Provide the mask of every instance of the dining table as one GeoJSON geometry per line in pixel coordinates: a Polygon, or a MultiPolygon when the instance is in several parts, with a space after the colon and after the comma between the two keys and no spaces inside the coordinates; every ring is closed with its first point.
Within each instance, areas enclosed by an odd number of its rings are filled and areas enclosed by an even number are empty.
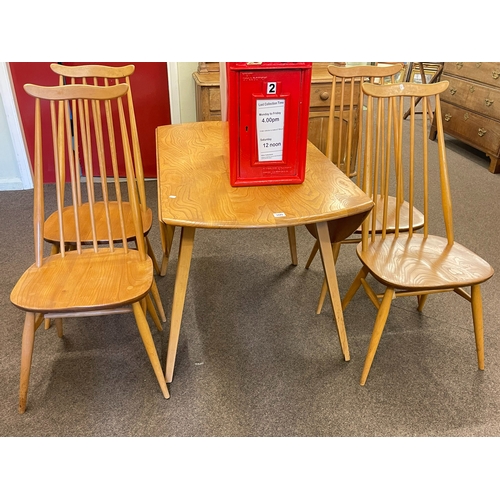
{"type": "Polygon", "coordinates": [[[309,141],[307,145],[305,180],[300,184],[282,184],[232,187],[230,183],[229,138],[228,121],[206,121],[159,126],[156,131],[158,208],[164,258],[163,268],[171,253],[174,229],[180,227],[180,236],[171,312],[165,375],[167,383],[172,383],[196,230],[217,229],[236,230],[240,229],[289,228],[305,225],[317,237],[340,345],[344,359],[348,361],[350,357],[332,247],[337,231],[343,239],[347,234],[352,234],[373,208],[371,198],[350,179],[309,141]]]}

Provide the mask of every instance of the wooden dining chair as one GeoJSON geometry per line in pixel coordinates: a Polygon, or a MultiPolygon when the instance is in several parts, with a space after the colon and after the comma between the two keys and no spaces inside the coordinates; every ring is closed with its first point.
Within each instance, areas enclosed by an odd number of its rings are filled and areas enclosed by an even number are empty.
{"type": "Polygon", "coordinates": [[[342,301],[344,310],[361,286],[378,310],[361,378],[361,386],[365,383],[394,298],[402,296],[417,296],[419,311],[430,293],[454,292],[471,303],[479,370],[484,370],[483,319],[480,285],[493,275],[493,268],[480,257],[455,241],[452,216],[452,205],[441,114],[440,95],[448,86],[448,82],[443,82],[425,85],[409,83],[382,86],[366,83],[362,84],[363,92],[368,96],[367,109],[366,140],[363,157],[364,167],[363,189],[372,196],[377,211],[384,207],[381,218],[364,221],[362,228],[362,240],[357,247],[357,254],[363,266],[342,301]],[[394,218],[397,222],[403,217],[401,200],[408,200],[410,218],[413,213],[412,209],[417,203],[423,209],[424,221],[422,232],[415,232],[411,218],[408,231],[389,230],[388,196],[391,191],[396,198],[394,218]],[[438,144],[437,161],[431,163],[428,148],[428,120],[424,118],[417,125],[414,104],[420,98],[425,118],[430,98],[435,104],[434,122],[437,128],[438,144]],[[443,221],[443,236],[431,234],[428,223],[432,213],[434,225],[440,213],[443,221]],[[410,103],[410,124],[404,128],[404,103],[410,103]],[[372,278],[385,287],[384,293],[378,295],[370,284],[372,278]],[[381,230],[376,230],[376,223],[381,224],[381,230]],[[465,287],[470,287],[470,293],[466,292],[465,287]]]}
{"type": "Polygon", "coordinates": [[[105,87],[82,85],[47,87],[25,84],[25,91],[35,98],[34,211],[35,262],[21,277],[11,293],[11,302],[26,313],[22,341],[19,412],[25,412],[34,343],[35,331],[44,319],[55,318],[59,336],[63,336],[62,319],[70,317],[95,316],[133,312],[144,345],[164,397],[168,398],[169,394],[145,312],[149,311],[158,328],[162,328],[149,295],[154,282],[152,259],[147,255],[145,239],[137,237],[132,249],[127,233],[127,225],[134,224],[134,234],[143,234],[141,207],[134,168],[133,145],[138,140],[133,134],[129,137],[127,118],[121,98],[130,90],[126,83],[105,87]],[[60,251],[44,257],[44,239],[46,220],[44,200],[50,186],[43,184],[42,143],[52,149],[56,178],[54,198],[57,202],[56,220],[58,228],[60,251]],[[119,182],[106,174],[105,153],[108,149],[113,157],[117,156],[119,143],[125,161],[126,177],[119,182]],[[51,127],[51,137],[42,138],[42,124],[47,113],[51,127]],[[69,177],[66,197],[62,186],[64,165],[68,167],[69,177]],[[106,232],[105,237],[98,233],[98,216],[105,219],[106,232]],[[67,212],[72,214],[73,227],[69,227],[67,212]],[[118,126],[114,126],[113,116],[118,116],[118,126]],[[80,176],[80,165],[86,176],[80,176]],[[74,148],[73,144],[78,141],[80,148],[74,148]],[[66,244],[69,233],[71,245],[66,244]]]}
{"type": "MultiPolygon", "coordinates": [[[[410,62],[408,65],[408,71],[406,77],[406,81],[413,82],[418,74],[421,84],[435,83],[439,81],[444,68],[444,62],[431,63],[427,62],[410,62]]],[[[431,106],[428,104],[428,117],[432,126],[433,120],[433,112],[431,106]]],[[[408,109],[404,115],[404,120],[410,115],[411,111],[408,109]]],[[[415,102],[415,106],[419,105],[420,100],[418,98],[415,102]]],[[[418,114],[421,114],[421,111],[417,111],[418,114]]]]}
{"type": "MultiPolygon", "coordinates": [[[[394,83],[395,79],[400,77],[404,67],[401,63],[376,66],[367,66],[363,65],[350,67],[331,65],[327,68],[333,78],[332,83],[331,100],[326,149],[326,156],[349,176],[354,179],[358,186],[362,188],[362,172],[359,172],[361,140],[364,132],[364,115],[363,108],[365,99],[362,90],[362,83],[367,81],[380,85],[394,83]]],[[[342,244],[349,244],[358,243],[361,238],[361,226],[352,237],[339,239],[339,235],[332,230],[330,231],[335,259],[337,259],[342,244]]],[[[402,203],[400,217],[397,224],[400,231],[409,231],[409,206],[401,197],[402,203]]],[[[388,205],[389,221],[386,231],[395,232],[396,222],[394,217],[396,198],[391,196],[387,198],[388,205]]],[[[412,214],[412,229],[420,229],[423,225],[423,214],[413,207],[412,214]]],[[[326,280],[324,279],[317,307],[317,315],[321,312],[327,292],[326,280]]],[[[381,228],[380,220],[383,214],[383,206],[379,203],[376,217],[377,224],[375,230],[380,232],[381,228]]],[[[309,268],[319,248],[317,239],[305,267],[309,268]]],[[[312,235],[316,238],[314,228],[310,228],[312,235]]]]}
{"type": "MultiPolygon", "coordinates": [[[[155,271],[160,275],[160,269],[148,237],[152,226],[153,216],[152,210],[147,204],[141,151],[139,142],[134,104],[130,79],[135,70],[135,65],[130,65],[115,67],[100,65],[88,65],[70,66],[54,63],[49,66],[53,72],[59,75],[59,85],[74,84],[108,86],[112,84],[126,83],[129,87],[124,105],[128,119],[131,134],[134,139],[132,143],[132,152],[134,169],[140,203],[142,222],[147,251],[152,260],[155,271]]],[[[57,213],[53,213],[47,219],[44,229],[44,239],[51,244],[53,253],[58,252],[60,247],[57,213]]],[[[98,201],[93,207],[98,241],[106,241],[107,235],[107,224],[104,205],[98,201]]],[[[81,194],[78,198],[81,205],[81,223],[80,230],[83,244],[91,244],[92,238],[89,223],[90,212],[88,204],[81,201],[81,194]]],[[[125,174],[123,159],[118,153],[116,158],[108,158],[108,175],[115,176],[117,180],[125,174]],[[112,162],[116,162],[116,170],[112,169],[112,162]]],[[[68,210],[65,214],[66,236],[66,245],[74,247],[76,240],[72,213],[68,210]]],[[[165,323],[166,317],[155,281],[151,290],[160,319],[165,323]]],[[[131,216],[125,216],[125,224],[126,236],[129,241],[136,241],[136,234],[131,216]]],[[[77,158],[81,156],[81,144],[76,140],[74,144],[77,158]]],[[[66,171],[62,170],[60,174],[62,178],[61,187],[64,193],[66,171]]],[[[128,203],[124,203],[123,207],[127,214],[132,209],[128,203]]],[[[118,223],[118,218],[111,221],[118,223]]],[[[46,321],[46,328],[50,325],[46,321]]]]}

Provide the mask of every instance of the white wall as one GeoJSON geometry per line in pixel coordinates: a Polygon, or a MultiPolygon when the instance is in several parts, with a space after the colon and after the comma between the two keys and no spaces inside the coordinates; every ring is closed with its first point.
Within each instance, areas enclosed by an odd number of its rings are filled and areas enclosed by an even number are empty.
{"type": "Polygon", "coordinates": [[[192,75],[197,69],[198,62],[179,62],[175,63],[168,63],[169,87],[171,114],[171,120],[173,124],[178,123],[183,123],[196,121],[195,89],[194,82],[192,75]]]}
{"type": "Polygon", "coordinates": [[[181,117],[181,123],[196,122],[195,86],[192,74],[197,71],[198,63],[196,62],[183,62],[178,64],[177,62],[179,82],[179,98],[181,117]]]}
{"type": "Polygon", "coordinates": [[[4,107],[2,98],[0,101],[0,176],[0,190],[18,190],[23,188],[20,176],[19,171],[15,157],[15,153],[10,134],[4,107]]]}
{"type": "Polygon", "coordinates": [[[16,107],[7,64],[0,62],[0,190],[15,190],[30,189],[33,187],[31,169],[25,147],[24,138],[20,125],[16,107]]]}

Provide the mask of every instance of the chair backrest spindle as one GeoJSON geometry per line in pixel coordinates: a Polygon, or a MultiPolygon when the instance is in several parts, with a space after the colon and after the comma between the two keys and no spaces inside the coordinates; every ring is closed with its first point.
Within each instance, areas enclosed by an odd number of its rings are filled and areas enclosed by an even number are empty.
{"type": "MultiPolygon", "coordinates": [[[[454,242],[454,235],[452,209],[450,187],[449,182],[446,155],[444,149],[440,149],[439,154],[439,158],[441,182],[441,194],[443,202],[443,212],[445,221],[447,238],[449,242],[454,242]]],[[[440,100],[439,96],[436,96],[435,109],[437,128],[437,138],[439,143],[444,143],[444,133],[442,121],[442,116],[440,100]]]]}
{"type": "Polygon", "coordinates": [[[34,231],[35,253],[35,262],[37,267],[41,267],[43,259],[44,243],[44,226],[45,216],[43,208],[44,204],[43,170],[42,153],[41,111],[40,98],[35,100],[35,142],[34,165],[34,231]]]}
{"type": "Polygon", "coordinates": [[[61,147],[62,139],[62,134],[64,134],[64,127],[61,118],[62,102],[59,102],[58,109],[58,113],[56,114],[56,101],[50,101],[50,110],[52,134],[52,139],[56,185],[60,188],[56,192],[56,200],[59,217],[59,237],[61,242],[62,252],[64,256],[65,245],[64,232],[62,221],[62,208],[64,205],[63,195],[65,191],[60,189],[64,182],[64,176],[61,171],[61,168],[64,169],[64,154],[63,147],[61,147]]]}
{"type": "Polygon", "coordinates": [[[363,115],[363,95],[361,85],[364,81],[370,81],[381,85],[386,83],[386,79],[394,80],[394,75],[399,74],[403,67],[402,63],[388,66],[342,66],[332,65],[328,66],[328,71],[333,76],[332,82],[326,146],[325,155],[334,163],[345,172],[348,177],[356,177],[357,184],[361,187],[364,180],[357,174],[356,163],[361,160],[360,139],[363,133],[364,122],[363,115]]]}
{"type": "MultiPolygon", "coordinates": [[[[441,123],[441,112],[439,94],[448,86],[447,81],[434,84],[422,85],[409,83],[380,86],[369,83],[363,83],[363,91],[368,96],[367,105],[367,129],[364,139],[364,171],[369,178],[365,184],[366,192],[372,195],[375,206],[373,212],[377,210],[377,203],[384,203],[383,215],[380,219],[382,226],[380,233],[376,235],[373,217],[370,226],[366,221],[363,225],[362,248],[366,250],[370,235],[373,242],[377,237],[384,238],[393,231],[396,239],[403,230],[399,228],[403,222],[403,211],[407,214],[408,224],[407,232],[410,238],[414,233],[414,210],[417,204],[416,193],[422,193],[422,198],[424,221],[423,225],[424,237],[429,233],[428,201],[430,192],[428,167],[429,153],[428,124],[426,118],[421,122],[421,135],[417,133],[420,126],[416,121],[415,103],[419,97],[422,103],[423,117],[428,116],[428,98],[433,97],[436,103],[436,114],[437,124],[441,123]],[[392,194],[397,201],[393,205],[394,230],[385,230],[388,223],[388,197],[392,194]],[[410,123],[404,127],[404,99],[410,99],[410,123]],[[403,152],[402,142],[409,145],[403,152]],[[417,182],[422,184],[417,188],[417,182]]],[[[448,242],[453,243],[453,233],[451,200],[444,149],[444,134],[439,135],[438,126],[438,142],[440,166],[442,205],[444,210],[444,220],[448,242]]]]}
{"type": "MultiPolygon", "coordinates": [[[[428,127],[427,120],[423,120],[422,125],[423,123],[422,137],[424,149],[423,154],[424,154],[423,175],[424,192],[423,193],[424,198],[423,205],[423,211],[425,220],[429,220],[429,192],[428,185],[429,181],[428,174],[428,162],[429,158],[428,153],[428,127]]],[[[428,110],[428,99],[424,99],[422,102],[423,112],[423,116],[427,116],[428,110]]],[[[428,224],[424,224],[424,236],[427,237],[429,232],[428,224]]]]}
{"type": "MultiPolygon", "coordinates": [[[[98,65],[67,66],[59,64],[53,63],[50,69],[60,76],[60,85],[63,85],[68,78],[73,85],[78,83],[108,86],[123,83],[127,84],[129,88],[126,99],[128,114],[128,119],[132,136],[131,139],[131,147],[135,176],[137,181],[137,185],[141,211],[145,212],[147,209],[142,158],[137,128],[135,112],[132,91],[130,83],[130,76],[135,72],[135,66],[131,65],[112,67],[108,66],[98,65]]],[[[113,175],[116,175],[115,190],[119,186],[118,159],[112,158],[113,175]]]]}
{"type": "MultiPolygon", "coordinates": [[[[39,266],[43,258],[43,229],[44,221],[43,198],[43,166],[41,162],[41,123],[40,100],[50,100],[51,128],[55,170],[56,174],[56,193],[61,247],[60,252],[64,258],[66,250],[64,228],[65,213],[69,209],[73,216],[77,236],[75,244],[77,252],[81,254],[84,242],[80,236],[82,223],[90,226],[83,232],[92,236],[84,243],[92,243],[94,252],[101,251],[103,240],[98,237],[94,209],[96,203],[103,203],[108,233],[107,246],[112,253],[115,248],[113,241],[120,241],[126,253],[127,251],[126,224],[122,202],[129,202],[132,207],[132,213],[136,234],[143,234],[143,230],[133,157],[126,115],[121,97],[128,93],[128,85],[122,84],[104,87],[82,85],[78,84],[54,87],[41,87],[27,84],[25,88],[27,93],[35,97],[35,179],[35,233],[36,261],[39,266]],[[106,147],[105,136],[107,135],[113,151],[111,156],[117,156],[117,145],[121,144],[125,160],[127,197],[122,195],[120,182],[113,198],[108,187],[110,183],[106,173],[106,163],[104,151],[106,147]],[[69,168],[71,187],[71,207],[65,205],[63,184],[65,180],[62,173],[66,168],[67,163],[69,168]],[[77,186],[84,181],[87,187],[87,204],[85,208],[91,215],[83,218],[81,201],[77,186]],[[120,235],[113,234],[112,218],[120,217],[120,235]],[[112,107],[116,107],[119,120],[119,127],[113,127],[112,107]],[[98,185],[94,185],[93,165],[99,165],[98,185]],[[79,174],[79,161],[82,161],[82,167],[86,177],[82,180],[79,174]],[[77,141],[81,148],[73,147],[77,141]]],[[[144,238],[137,238],[137,248],[143,259],[147,258],[144,238]]]]}

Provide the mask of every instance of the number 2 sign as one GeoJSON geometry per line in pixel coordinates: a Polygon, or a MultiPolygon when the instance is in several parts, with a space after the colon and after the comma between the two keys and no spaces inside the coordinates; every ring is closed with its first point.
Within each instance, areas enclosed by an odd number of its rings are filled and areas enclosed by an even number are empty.
{"type": "Polygon", "coordinates": [[[277,92],[277,87],[276,82],[267,82],[267,94],[276,94],[277,92]]]}

